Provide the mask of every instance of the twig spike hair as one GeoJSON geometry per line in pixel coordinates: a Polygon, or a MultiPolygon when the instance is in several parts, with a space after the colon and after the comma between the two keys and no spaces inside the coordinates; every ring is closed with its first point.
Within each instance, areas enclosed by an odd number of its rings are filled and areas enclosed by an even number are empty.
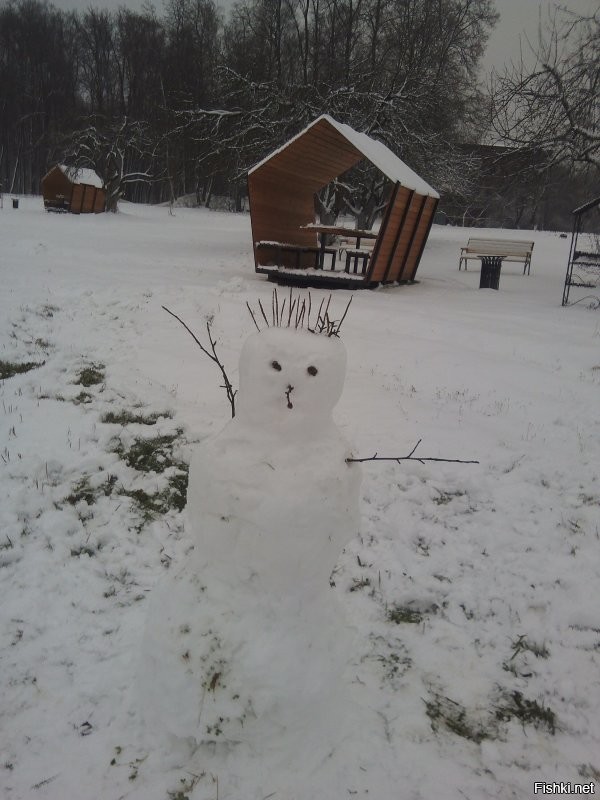
{"type": "MultiPolygon", "coordinates": [[[[330,315],[331,293],[327,299],[322,298],[315,319],[311,319],[313,307],[311,293],[308,291],[308,300],[300,294],[294,295],[291,287],[289,297],[284,299],[280,305],[277,289],[274,287],[271,300],[271,322],[269,322],[260,298],[257,302],[265,327],[285,327],[297,329],[301,328],[313,333],[339,337],[341,326],[346,317],[352,301],[351,296],[340,319],[333,319],[330,315]]],[[[261,330],[258,320],[260,314],[255,314],[250,304],[246,301],[246,305],[257,330],[261,330]]]]}

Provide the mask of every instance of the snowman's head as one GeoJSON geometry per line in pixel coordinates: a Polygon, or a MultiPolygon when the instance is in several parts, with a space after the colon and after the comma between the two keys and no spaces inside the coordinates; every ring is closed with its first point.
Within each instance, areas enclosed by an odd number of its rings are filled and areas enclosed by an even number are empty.
{"type": "Polygon", "coordinates": [[[250,336],[243,346],[239,367],[239,394],[237,404],[237,415],[240,421],[262,428],[295,428],[307,426],[307,431],[330,420],[332,410],[341,396],[346,370],[346,350],[339,338],[309,332],[303,329],[271,327],[250,336]]]}

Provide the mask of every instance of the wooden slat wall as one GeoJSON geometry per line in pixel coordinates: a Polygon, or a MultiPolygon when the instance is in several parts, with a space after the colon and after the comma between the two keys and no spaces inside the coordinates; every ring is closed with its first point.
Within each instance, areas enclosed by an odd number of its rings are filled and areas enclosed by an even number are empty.
{"type": "Polygon", "coordinates": [[[378,258],[370,276],[370,281],[375,282],[387,281],[391,282],[397,280],[409,240],[411,228],[417,213],[415,199],[418,195],[405,187],[402,187],[398,193],[389,221],[384,237],[378,258]],[[400,228],[400,235],[397,234],[400,228]]]}
{"type": "Polygon", "coordinates": [[[411,244],[402,271],[398,280],[414,280],[415,276],[426,239],[430,229],[430,225],[437,202],[435,198],[430,197],[422,198],[423,201],[422,210],[418,219],[411,244]]]}
{"type": "Polygon", "coordinates": [[[392,266],[388,275],[388,281],[399,281],[403,279],[404,267],[409,253],[422,204],[424,199],[423,196],[413,192],[399,236],[398,243],[392,266]]]}
{"type": "Polygon", "coordinates": [[[77,214],[81,213],[83,203],[84,187],[78,184],[74,184],[71,199],[71,212],[77,214]]]}
{"type": "Polygon", "coordinates": [[[53,167],[42,180],[42,192],[44,200],[48,200],[52,202],[57,202],[57,195],[61,194],[67,199],[71,192],[71,183],[64,174],[58,167],[53,167]]]}
{"type": "Polygon", "coordinates": [[[305,132],[303,136],[277,153],[257,171],[263,178],[272,174],[274,179],[280,180],[282,175],[300,180],[309,179],[316,187],[321,188],[363,159],[364,155],[351,144],[334,128],[325,121],[321,121],[305,132]]]}
{"type": "Polygon", "coordinates": [[[81,213],[92,213],[94,209],[95,198],[97,189],[90,185],[84,185],[83,188],[84,189],[82,202],[81,213]]]}
{"type": "Polygon", "coordinates": [[[387,210],[380,233],[380,240],[378,244],[378,248],[374,254],[375,258],[370,270],[369,281],[374,282],[380,282],[386,280],[390,280],[389,275],[390,271],[393,267],[394,258],[397,250],[398,230],[404,219],[407,205],[410,201],[413,192],[405,187],[399,187],[395,196],[391,197],[392,208],[387,210]]]}
{"type": "Polygon", "coordinates": [[[93,209],[94,213],[101,213],[105,211],[106,205],[106,191],[103,189],[98,189],[95,200],[93,209]]]}
{"type": "Polygon", "coordinates": [[[296,244],[300,246],[316,246],[317,240],[316,233],[300,230],[300,226],[308,224],[314,220],[314,211],[313,190],[309,185],[300,184],[296,193],[290,192],[285,181],[275,185],[268,181],[264,181],[251,175],[248,183],[253,241],[275,241],[296,244]]]}

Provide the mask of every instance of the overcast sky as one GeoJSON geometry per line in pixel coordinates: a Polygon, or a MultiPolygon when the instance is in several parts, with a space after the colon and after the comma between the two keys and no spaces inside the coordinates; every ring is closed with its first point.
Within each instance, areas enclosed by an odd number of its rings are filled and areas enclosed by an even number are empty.
{"type": "MultiPolygon", "coordinates": [[[[549,10],[555,5],[554,0],[496,0],[496,8],[500,15],[500,19],[489,41],[483,67],[488,71],[493,67],[500,70],[504,64],[519,57],[520,43],[527,49],[526,37],[533,43],[537,42],[540,13],[542,21],[547,19],[549,10]]],[[[55,6],[65,9],[84,10],[90,6],[114,9],[123,6],[136,10],[140,10],[145,0],[52,0],[55,6]]],[[[588,13],[600,8],[600,0],[562,0],[560,5],[578,13],[588,13]]],[[[215,0],[225,10],[232,5],[233,0],[215,0]]],[[[152,0],[158,11],[162,12],[162,0],[152,0]]]]}
{"type": "MultiPolygon", "coordinates": [[[[500,70],[505,63],[518,59],[521,40],[524,50],[528,50],[527,39],[533,44],[537,44],[540,16],[543,22],[547,20],[550,10],[557,4],[549,0],[496,0],[496,9],[500,14],[500,18],[489,40],[484,65],[488,70],[493,67],[500,70]]],[[[600,0],[563,0],[559,5],[574,12],[583,14],[592,13],[600,7],[600,0]]]]}

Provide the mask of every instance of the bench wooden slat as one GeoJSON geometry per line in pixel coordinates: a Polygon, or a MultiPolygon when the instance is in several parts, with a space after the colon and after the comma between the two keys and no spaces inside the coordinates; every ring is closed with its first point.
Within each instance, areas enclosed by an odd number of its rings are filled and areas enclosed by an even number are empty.
{"type": "Polygon", "coordinates": [[[468,240],[467,245],[461,247],[461,253],[459,261],[459,270],[461,270],[463,263],[466,271],[468,259],[479,258],[483,256],[499,256],[508,261],[518,261],[524,263],[523,275],[530,272],[531,257],[534,245],[534,241],[526,240],[515,240],[472,237],[468,240]]]}

